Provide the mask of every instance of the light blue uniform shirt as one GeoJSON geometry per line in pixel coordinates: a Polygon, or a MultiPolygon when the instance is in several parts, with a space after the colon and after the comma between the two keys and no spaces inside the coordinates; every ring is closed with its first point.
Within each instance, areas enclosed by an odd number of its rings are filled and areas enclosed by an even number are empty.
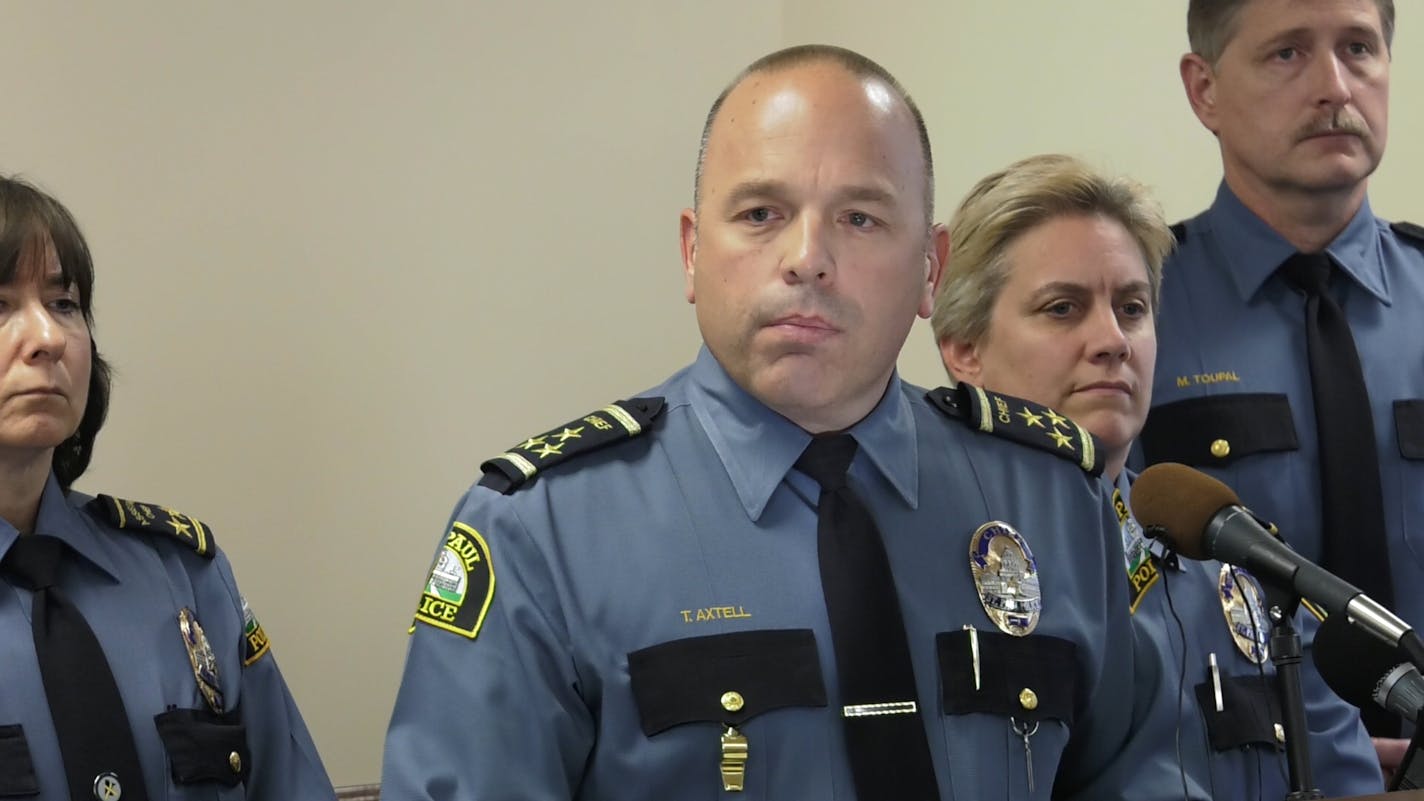
{"type": "MultiPolygon", "coordinates": [[[[42,496],[34,533],[57,537],[69,545],[56,583],[82,613],[103,648],[129,718],[150,801],[241,801],[284,801],[334,798],[334,790],[270,651],[244,668],[244,609],[229,563],[219,550],[209,559],[173,538],[141,531],[117,530],[79,508],[90,499],[77,492],[65,497],[52,474],[42,496]],[[176,709],[207,710],[179,630],[178,613],[184,606],[193,611],[215,655],[224,711],[239,710],[250,750],[247,783],[229,787],[210,781],[180,786],[171,775],[170,758],[159,735],[154,716],[176,709]]],[[[32,593],[0,579],[0,726],[20,725],[38,783],[39,794],[20,797],[47,801],[69,799],[69,790],[31,635],[32,593]]],[[[0,559],[20,535],[11,525],[0,520],[0,559]]]]}
{"type": "MultiPolygon", "coordinates": [[[[475,638],[417,622],[385,746],[382,797],[415,800],[740,798],[818,801],[855,798],[842,732],[835,663],[819,578],[815,484],[791,468],[811,437],[740,389],[704,348],[694,364],[648,394],[666,398],[666,410],[650,432],[560,465],[507,497],[477,485],[456,506],[451,526],[484,538],[495,583],[492,598],[475,638]],[[719,772],[721,723],[698,719],[646,735],[630,675],[629,652],[708,635],[809,629],[827,696],[825,705],[803,703],[766,710],[738,727],[748,744],[745,792],[725,794],[719,772]]],[[[849,430],[859,443],[849,482],[872,511],[882,532],[902,607],[930,751],[944,800],[1071,797],[1119,754],[1132,732],[1133,647],[1122,582],[1122,555],[1102,484],[1063,459],[970,429],[928,404],[924,391],[893,378],[879,406],[849,430]],[[1077,648],[1073,659],[1051,669],[1076,678],[1072,728],[1046,718],[1031,741],[1036,792],[1029,793],[1024,748],[1005,714],[945,715],[936,635],[974,624],[988,648],[997,632],[984,611],[969,566],[970,536],[991,519],[1013,524],[1037,556],[1044,611],[1033,637],[1059,637],[1077,648]]],[[[683,692],[712,706],[726,691],[746,691],[712,677],[691,681],[683,692]]]]}
{"type": "MultiPolygon", "coordinates": [[[[1182,775],[1177,788],[1186,782],[1189,798],[1222,801],[1283,799],[1290,790],[1286,756],[1269,733],[1257,729],[1248,736],[1215,713],[1215,695],[1209,655],[1215,654],[1219,682],[1236,684],[1258,704],[1278,698],[1274,666],[1268,661],[1259,666],[1248,658],[1232,636],[1223,607],[1222,564],[1167,557],[1159,541],[1149,541],[1158,562],[1159,579],[1142,597],[1132,618],[1137,632],[1158,661],[1161,680],[1152,706],[1154,718],[1149,727],[1157,731],[1156,752],[1133,758],[1167,763],[1156,768],[1170,772],[1179,752],[1182,775]],[[1250,743],[1217,751],[1208,737],[1208,725],[1239,733],[1235,739],[1252,739],[1250,743]],[[1199,686],[1211,692],[1211,706],[1200,704],[1199,686]]],[[[1330,798],[1383,792],[1383,783],[1376,757],[1357,710],[1334,695],[1314,671],[1302,671],[1302,693],[1307,719],[1314,784],[1330,798]]],[[[1239,604],[1236,624],[1241,627],[1245,646],[1269,641],[1270,623],[1260,606],[1246,613],[1239,604]]],[[[1131,476],[1124,470],[1115,485],[1130,510],[1131,476]]],[[[1226,586],[1236,598],[1242,593],[1241,581],[1255,581],[1239,569],[1226,586]]],[[[1243,710],[1230,709],[1244,701],[1227,691],[1222,711],[1239,715],[1243,710]]],[[[1146,788],[1139,785],[1125,799],[1137,798],[1146,788]]],[[[1279,715],[1266,720],[1281,722],[1279,715]]],[[[1308,616],[1300,613],[1298,623],[1308,616]]]]}

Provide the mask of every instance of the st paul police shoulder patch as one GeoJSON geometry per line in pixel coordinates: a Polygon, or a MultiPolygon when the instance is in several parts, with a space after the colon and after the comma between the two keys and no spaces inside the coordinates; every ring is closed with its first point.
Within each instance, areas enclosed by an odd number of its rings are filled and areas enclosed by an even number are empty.
{"type": "Polygon", "coordinates": [[[1025,445],[1047,451],[1075,463],[1088,474],[1099,477],[1104,469],[1100,447],[1095,437],[1080,425],[1050,408],[1011,396],[988,391],[961,381],[956,387],[941,387],[927,393],[927,399],[942,412],[980,431],[1003,437],[1025,445]]]}
{"type": "Polygon", "coordinates": [[[260,623],[256,618],[245,598],[241,597],[241,603],[243,618],[243,645],[242,650],[244,667],[251,666],[270,651],[270,642],[260,623]]]}
{"type": "Polygon", "coordinates": [[[420,600],[415,617],[416,622],[423,623],[474,639],[477,635],[492,601],[495,587],[495,576],[487,543],[479,532],[464,523],[455,522],[436,558],[420,600]]]}
{"type": "Polygon", "coordinates": [[[142,531],[175,539],[204,557],[213,558],[216,547],[210,530],[200,521],[171,508],[121,499],[101,494],[87,503],[84,508],[98,519],[118,529],[132,531],[142,531]]]}

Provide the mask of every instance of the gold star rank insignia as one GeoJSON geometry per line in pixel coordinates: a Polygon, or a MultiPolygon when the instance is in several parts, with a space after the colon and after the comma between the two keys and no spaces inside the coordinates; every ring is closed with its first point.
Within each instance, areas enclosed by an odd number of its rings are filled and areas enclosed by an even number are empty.
{"type": "Polygon", "coordinates": [[[1043,427],[1042,416],[1034,413],[1025,406],[1019,414],[1025,421],[1026,425],[1033,426],[1043,427]]]}
{"type": "Polygon", "coordinates": [[[544,458],[560,454],[563,444],[547,444],[541,444],[539,449],[534,452],[537,457],[544,458]]]}
{"type": "Polygon", "coordinates": [[[85,510],[101,521],[117,529],[133,532],[141,531],[178,541],[205,557],[212,558],[215,548],[211,532],[203,522],[191,516],[168,507],[115,498],[107,495],[99,495],[85,505],[85,510]]]}
{"type": "Polygon", "coordinates": [[[513,493],[538,475],[567,460],[644,434],[661,415],[666,405],[661,397],[641,397],[619,401],[528,439],[481,464],[483,475],[478,485],[505,494],[513,493]]]}
{"type": "Polygon", "coordinates": [[[1027,400],[997,393],[960,381],[955,387],[936,389],[926,394],[926,399],[941,412],[979,432],[1005,438],[1026,446],[1051,453],[1077,464],[1083,471],[1095,476],[1100,475],[1103,468],[1098,446],[1092,434],[1070,419],[1049,408],[1027,400]]]}
{"type": "Polygon", "coordinates": [[[170,517],[166,524],[174,529],[175,535],[185,538],[192,538],[191,525],[182,521],[179,516],[170,511],[170,517]]]}

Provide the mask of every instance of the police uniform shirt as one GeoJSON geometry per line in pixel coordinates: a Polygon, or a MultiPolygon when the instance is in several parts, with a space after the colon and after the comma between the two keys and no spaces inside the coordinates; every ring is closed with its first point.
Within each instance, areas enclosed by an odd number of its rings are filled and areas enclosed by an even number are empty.
{"type": "MultiPolygon", "coordinates": [[[[1127,760],[1167,760],[1157,770],[1176,771],[1177,751],[1189,799],[1284,799],[1290,790],[1286,758],[1275,727],[1281,721],[1274,669],[1268,658],[1258,665],[1246,652],[1265,657],[1271,630],[1259,584],[1241,569],[1223,577],[1222,564],[1169,557],[1159,541],[1150,541],[1156,577],[1142,595],[1133,614],[1133,626],[1158,662],[1159,681],[1151,726],[1156,728],[1155,751],[1127,760]],[[1214,676],[1210,666],[1213,653],[1217,664],[1214,676]],[[1223,700],[1218,713],[1217,695],[1223,700]]],[[[1329,798],[1380,793],[1384,788],[1376,756],[1356,710],[1333,693],[1314,672],[1303,673],[1302,693],[1309,731],[1310,759],[1316,786],[1329,798]]],[[[1115,485],[1130,513],[1131,476],[1125,469],[1115,485]]],[[[1122,796],[1125,801],[1138,798],[1151,790],[1138,783],[1122,796]]],[[[1152,742],[1150,731],[1142,742],[1152,742]]]]}
{"type": "MultiPolygon", "coordinates": [[[[247,617],[228,562],[220,551],[207,558],[174,537],[142,531],[119,530],[80,508],[91,499],[75,491],[66,496],[51,474],[41,499],[34,532],[62,539],[68,545],[57,584],[81,612],[101,644],[124,703],[151,801],[195,799],[333,799],[335,794],[305,726],[265,643],[246,640],[247,617]],[[221,694],[224,714],[245,726],[245,739],[229,725],[206,729],[208,748],[166,749],[155,718],[176,721],[197,709],[205,719],[210,708],[197,681],[179,626],[179,612],[185,607],[193,613],[216,658],[216,685],[221,694]],[[178,781],[173,774],[179,771],[215,774],[219,779],[178,781]],[[222,771],[245,776],[244,784],[222,771]]],[[[0,580],[0,744],[0,790],[0,796],[58,801],[70,795],[31,635],[32,593],[0,580]]],[[[0,558],[20,534],[0,520],[0,558]]],[[[186,730],[180,721],[175,732],[182,739],[186,730]]],[[[180,526],[192,520],[179,515],[180,526]]]]}
{"type": "MultiPolygon", "coordinates": [[[[1305,300],[1275,270],[1295,249],[1245,206],[1223,183],[1211,208],[1183,225],[1178,248],[1167,266],[1159,328],[1159,351],[1153,403],[1133,464],[1178,461],[1209,472],[1229,484],[1255,513],[1276,523],[1287,542],[1308,559],[1319,562],[1323,554],[1319,460],[1304,319],[1305,300]]],[[[1420,242],[1373,215],[1367,200],[1326,250],[1340,269],[1330,289],[1349,321],[1369,394],[1379,462],[1389,564],[1379,567],[1392,573],[1396,612],[1408,622],[1424,619],[1424,588],[1420,581],[1424,497],[1411,489],[1424,479],[1424,344],[1417,310],[1424,299],[1424,257],[1420,242]]],[[[1303,673],[1315,674],[1310,652],[1315,622],[1307,617],[1301,636],[1307,647],[1303,673]]]]}
{"type": "MultiPolygon", "coordinates": [[[[666,398],[666,409],[652,431],[561,465],[507,496],[477,485],[457,505],[431,581],[445,558],[458,558],[490,593],[459,588],[478,615],[430,609],[417,619],[384,750],[383,797],[404,799],[656,799],[731,798],[823,801],[855,798],[842,736],[834,658],[817,568],[815,483],[791,468],[810,436],[739,389],[705,348],[692,365],[649,394],[666,398]],[[723,793],[719,739],[730,719],[746,739],[745,790],[723,793]],[[429,625],[447,613],[463,625],[429,625]]],[[[899,591],[928,740],[943,799],[1068,797],[1117,754],[1131,733],[1132,644],[1121,580],[1122,558],[1100,483],[1062,459],[967,428],[926,403],[923,391],[894,379],[876,409],[849,431],[860,444],[849,479],[878,522],[899,591]],[[987,617],[969,567],[970,535],[991,519],[1014,525],[1038,557],[1042,619],[1028,637],[1001,635],[987,617]],[[985,662],[1010,666],[982,680],[1013,687],[1009,702],[975,712],[964,682],[940,695],[947,674],[970,676],[966,624],[975,626],[985,662]],[[1030,794],[1022,738],[1011,729],[1016,714],[1027,727],[1029,705],[1056,710],[1030,737],[1035,790],[1030,794]],[[1011,659],[1051,639],[1073,650],[1065,660],[1011,659]]]]}
{"type": "MultiPolygon", "coordinates": [[[[1166,266],[1152,412],[1140,441],[1146,463],[1177,461],[1208,472],[1230,485],[1254,512],[1276,523],[1287,543],[1317,564],[1322,556],[1320,475],[1302,296],[1274,271],[1295,249],[1243,205],[1223,183],[1211,208],[1185,224],[1185,237],[1166,266]],[[1195,436],[1188,436],[1181,415],[1190,415],[1195,436]],[[1174,403],[1175,415],[1160,410],[1174,403]]],[[[1369,392],[1379,458],[1389,560],[1398,614],[1416,626],[1424,623],[1424,494],[1424,392],[1424,252],[1419,241],[1407,238],[1373,214],[1367,201],[1327,250],[1341,270],[1331,287],[1350,324],[1369,392]]]]}

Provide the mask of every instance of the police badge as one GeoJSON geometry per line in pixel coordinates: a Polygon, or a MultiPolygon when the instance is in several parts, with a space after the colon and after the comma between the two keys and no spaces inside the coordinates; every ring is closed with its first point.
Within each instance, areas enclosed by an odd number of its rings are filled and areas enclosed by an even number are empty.
{"type": "Polygon", "coordinates": [[[1219,575],[1218,583],[1219,597],[1230,634],[1237,647],[1247,659],[1256,664],[1263,664],[1268,657],[1269,625],[1263,602],[1264,592],[1255,578],[1244,569],[1223,563],[1219,575]]]}
{"type": "Polygon", "coordinates": [[[197,685],[210,709],[215,713],[221,713],[223,709],[223,696],[219,686],[217,671],[217,661],[204,632],[191,609],[184,607],[179,611],[178,618],[179,627],[197,685]]]}
{"type": "Polygon", "coordinates": [[[1008,524],[1000,521],[991,521],[979,527],[971,537],[969,552],[971,569],[980,600],[989,618],[1004,633],[1014,636],[1024,636],[1032,633],[1038,623],[1042,606],[1036,561],[1025,539],[1008,524]]]}

